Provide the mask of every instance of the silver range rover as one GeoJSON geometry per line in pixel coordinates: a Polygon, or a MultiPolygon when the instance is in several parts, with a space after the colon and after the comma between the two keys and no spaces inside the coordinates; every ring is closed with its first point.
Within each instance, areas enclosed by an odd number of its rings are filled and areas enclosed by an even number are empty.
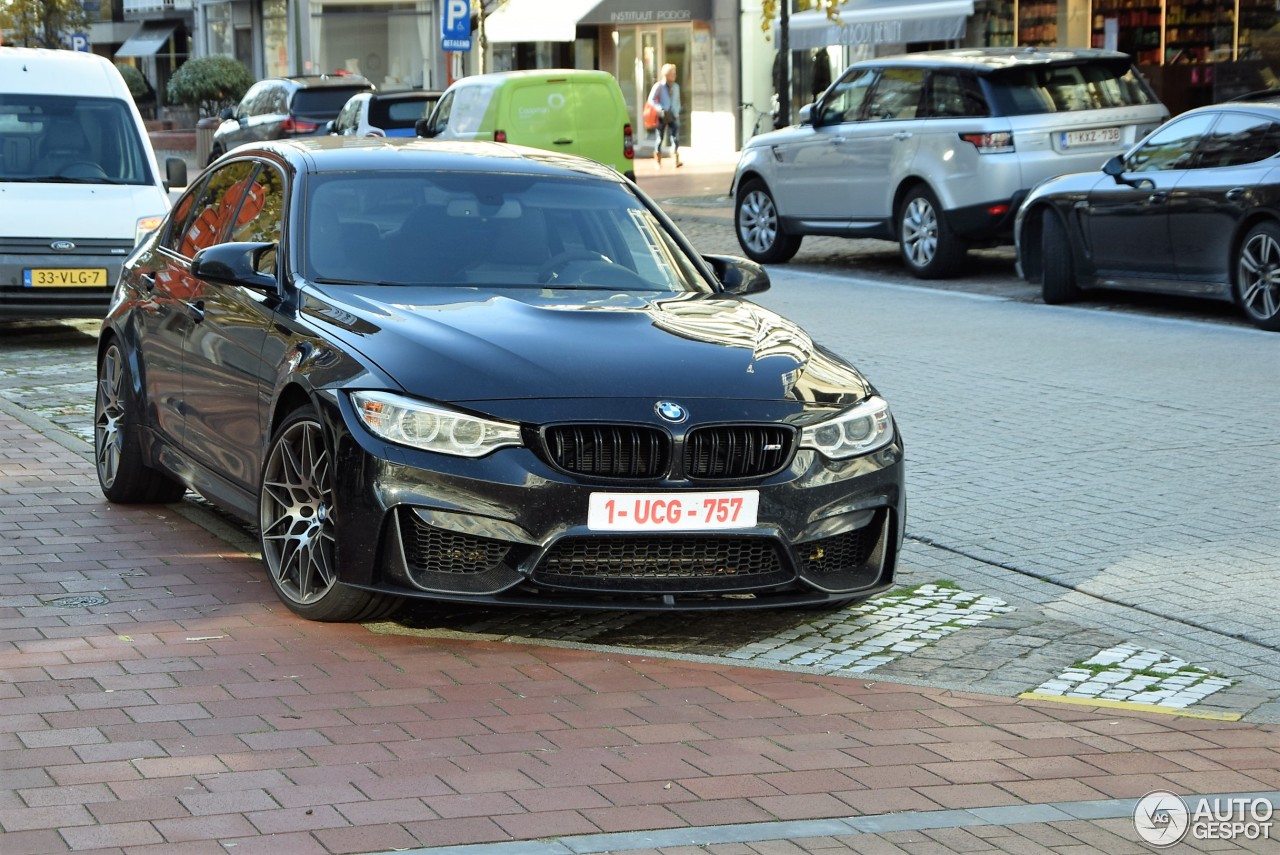
{"type": "Polygon", "coordinates": [[[800,124],[751,138],[743,149],[733,182],[736,235],[746,255],[761,263],[783,263],[794,257],[805,234],[897,240],[909,271],[924,279],[957,274],[969,246],[1010,242],[1017,207],[1035,184],[1061,174],[1094,170],[1113,155],[1127,150],[1170,115],[1124,54],[1090,49],[976,48],[924,52],[855,62],[816,101],[800,110],[800,124]]]}

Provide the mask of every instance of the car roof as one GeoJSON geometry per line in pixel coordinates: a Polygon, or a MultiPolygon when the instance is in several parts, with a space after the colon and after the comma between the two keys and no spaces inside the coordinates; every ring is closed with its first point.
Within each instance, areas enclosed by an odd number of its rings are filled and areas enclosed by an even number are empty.
{"type": "Polygon", "coordinates": [[[962,68],[982,72],[991,72],[1012,67],[1059,64],[1071,64],[1094,60],[1130,62],[1130,57],[1123,53],[1098,49],[1047,48],[1029,47],[999,47],[995,48],[961,48],[926,51],[868,59],[854,64],[859,66],[893,64],[926,67],[941,67],[962,68]]]}
{"type": "Polygon", "coordinates": [[[272,155],[291,164],[298,171],[312,173],[366,171],[372,172],[408,170],[459,172],[493,172],[566,177],[593,177],[617,183],[626,183],[626,179],[614,169],[584,157],[509,144],[478,141],[444,141],[416,138],[384,138],[325,136],[276,140],[239,147],[232,152],[233,156],[263,154],[272,155]]]}
{"type": "Polygon", "coordinates": [[[354,88],[365,87],[372,88],[372,85],[368,79],[360,75],[349,74],[331,75],[298,75],[275,78],[287,81],[301,87],[312,88],[322,87],[345,88],[354,88]]]}
{"type": "Polygon", "coordinates": [[[1207,112],[1249,113],[1256,114],[1260,113],[1273,114],[1280,120],[1280,91],[1273,95],[1261,96],[1254,92],[1254,97],[1245,96],[1226,102],[1204,105],[1184,112],[1172,118],[1180,118],[1184,116],[1207,112]]]}
{"type": "Polygon", "coordinates": [[[395,101],[438,100],[443,92],[435,90],[398,90],[391,92],[384,92],[366,93],[371,95],[371,100],[376,99],[380,101],[395,101]]]}

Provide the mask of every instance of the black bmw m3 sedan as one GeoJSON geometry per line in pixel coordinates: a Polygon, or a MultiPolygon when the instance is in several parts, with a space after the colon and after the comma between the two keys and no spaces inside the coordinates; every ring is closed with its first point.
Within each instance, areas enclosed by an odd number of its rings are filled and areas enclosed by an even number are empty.
{"type": "Polygon", "coordinates": [[[738,258],[698,255],[650,199],[615,171],[586,160],[500,144],[312,138],[238,149],[209,166],[128,259],[100,335],[94,449],[102,491],[112,503],[170,502],[190,488],[257,528],[268,578],[288,609],[313,620],[366,620],[387,615],[408,598],[579,608],[706,609],[822,605],[865,597],[891,586],[904,529],[903,444],[888,405],[855,367],[819,345],[794,323],[745,299],[769,286],[764,269],[738,258]]]}

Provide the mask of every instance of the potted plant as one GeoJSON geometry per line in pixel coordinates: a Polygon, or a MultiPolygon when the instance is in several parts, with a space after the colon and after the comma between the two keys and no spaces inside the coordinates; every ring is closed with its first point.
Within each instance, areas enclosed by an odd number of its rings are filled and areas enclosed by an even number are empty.
{"type": "Polygon", "coordinates": [[[166,93],[169,103],[183,105],[194,109],[200,117],[216,117],[224,108],[235,106],[254,81],[252,73],[243,64],[231,57],[215,55],[190,59],[177,69],[168,82],[166,93]]]}

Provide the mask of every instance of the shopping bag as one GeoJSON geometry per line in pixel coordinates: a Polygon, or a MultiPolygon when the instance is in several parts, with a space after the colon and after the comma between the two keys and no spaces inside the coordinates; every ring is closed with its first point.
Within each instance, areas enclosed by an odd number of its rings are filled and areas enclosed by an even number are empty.
{"type": "Polygon", "coordinates": [[[646,102],[643,114],[643,123],[646,130],[654,130],[660,125],[659,109],[650,102],[646,102]]]}

